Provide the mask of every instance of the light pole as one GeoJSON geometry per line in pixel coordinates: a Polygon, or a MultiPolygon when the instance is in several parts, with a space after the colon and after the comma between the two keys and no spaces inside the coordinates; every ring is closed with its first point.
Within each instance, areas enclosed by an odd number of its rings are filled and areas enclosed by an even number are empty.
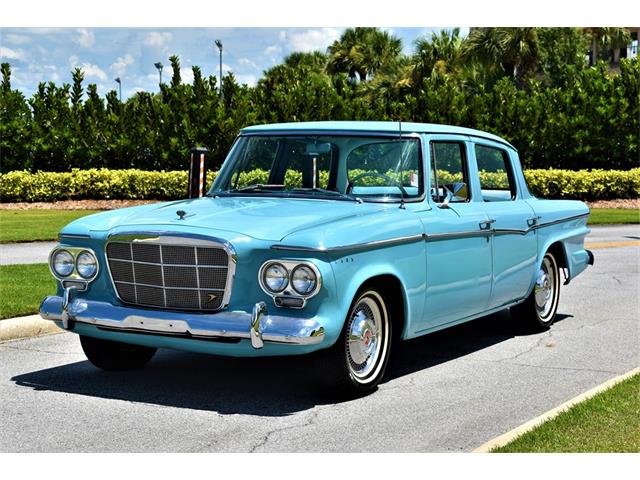
{"type": "Polygon", "coordinates": [[[159,73],[159,84],[162,84],[162,73],[163,65],[161,62],[157,62],[154,64],[159,73]]]}
{"type": "Polygon", "coordinates": [[[122,100],[121,82],[121,81],[120,77],[118,77],[113,80],[117,83],[118,83],[119,87],[119,97],[120,103],[122,100]]]}
{"type": "Polygon", "coordinates": [[[219,68],[220,74],[219,91],[221,97],[222,95],[222,57],[223,45],[221,41],[222,40],[216,39],[214,43],[217,47],[219,51],[219,68]]]}

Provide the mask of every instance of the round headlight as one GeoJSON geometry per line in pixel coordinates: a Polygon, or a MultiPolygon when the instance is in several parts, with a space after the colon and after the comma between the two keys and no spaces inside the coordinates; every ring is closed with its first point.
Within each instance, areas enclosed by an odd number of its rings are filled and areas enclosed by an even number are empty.
{"type": "Polygon", "coordinates": [[[263,280],[266,288],[275,293],[281,292],[287,287],[289,279],[288,278],[288,271],[284,266],[278,263],[274,263],[265,269],[263,276],[263,280]]]}
{"type": "Polygon", "coordinates": [[[292,271],[292,285],[294,290],[301,295],[306,295],[312,292],[316,288],[317,282],[317,277],[314,271],[309,267],[305,265],[299,265],[292,271]]]}
{"type": "Polygon", "coordinates": [[[64,250],[58,250],[54,255],[52,259],[52,266],[55,273],[61,277],[66,277],[70,275],[73,271],[74,267],[74,260],[72,255],[68,251],[64,250]]]}
{"type": "Polygon", "coordinates": [[[86,279],[92,278],[96,274],[97,270],[97,260],[91,252],[87,251],[83,251],[77,256],[76,263],[76,267],[78,274],[82,277],[86,279]]]}

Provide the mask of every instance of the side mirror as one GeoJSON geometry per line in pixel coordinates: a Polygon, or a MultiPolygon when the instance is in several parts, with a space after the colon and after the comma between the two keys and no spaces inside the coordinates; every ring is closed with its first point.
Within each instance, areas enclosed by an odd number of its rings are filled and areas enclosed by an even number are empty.
{"type": "Polygon", "coordinates": [[[466,200],[468,197],[467,184],[463,182],[458,182],[448,185],[442,185],[442,186],[446,192],[446,196],[443,202],[437,207],[444,209],[450,208],[449,204],[451,201],[455,201],[466,200]]]}

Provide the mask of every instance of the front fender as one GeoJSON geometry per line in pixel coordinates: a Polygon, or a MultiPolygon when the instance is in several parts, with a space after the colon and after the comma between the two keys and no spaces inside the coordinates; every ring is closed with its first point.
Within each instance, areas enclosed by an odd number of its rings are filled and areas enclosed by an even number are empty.
{"type": "Polygon", "coordinates": [[[425,251],[423,241],[412,244],[359,253],[338,258],[332,261],[335,277],[337,292],[337,307],[343,318],[342,327],[352,303],[359,289],[368,281],[376,277],[384,275],[390,275],[396,278],[400,284],[404,307],[404,327],[400,337],[405,338],[411,334],[412,319],[421,317],[423,312],[426,293],[426,268],[425,251]]]}

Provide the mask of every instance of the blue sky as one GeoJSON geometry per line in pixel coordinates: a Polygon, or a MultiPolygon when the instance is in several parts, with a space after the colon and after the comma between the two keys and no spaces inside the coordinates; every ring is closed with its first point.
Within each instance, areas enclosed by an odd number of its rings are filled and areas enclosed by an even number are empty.
{"type": "MultiPolygon", "coordinates": [[[[340,36],[344,28],[279,28],[267,28],[0,28],[0,60],[12,65],[12,86],[29,96],[35,91],[39,82],[52,80],[58,84],[71,81],[71,70],[77,66],[85,72],[85,84],[96,83],[101,95],[117,87],[114,78],[121,77],[123,98],[128,97],[140,90],[155,91],[158,87],[158,73],[153,64],[160,61],[165,65],[163,80],[168,80],[170,73],[168,57],[174,54],[180,56],[183,81],[190,82],[192,78],[191,65],[199,65],[205,75],[218,74],[218,52],[212,41],[218,38],[223,41],[223,71],[232,71],[240,82],[252,85],[262,76],[263,71],[278,63],[291,52],[300,51],[326,50],[327,46],[340,36]]],[[[402,39],[405,53],[411,53],[415,39],[440,28],[385,28],[402,39]]],[[[463,35],[469,29],[462,29],[463,35]]]]}

